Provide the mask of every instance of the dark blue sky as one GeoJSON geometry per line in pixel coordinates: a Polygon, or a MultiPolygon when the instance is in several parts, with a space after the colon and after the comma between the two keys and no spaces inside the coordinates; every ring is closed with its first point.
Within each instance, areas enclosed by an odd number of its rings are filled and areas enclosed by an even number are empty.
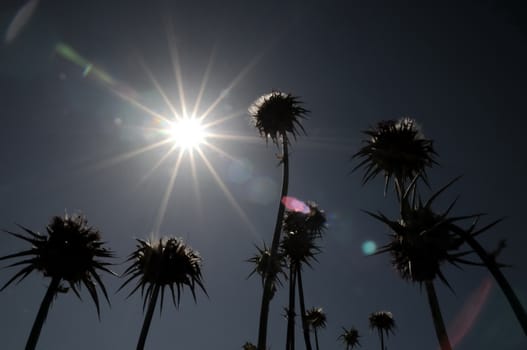
{"type": "MultiPolygon", "coordinates": [[[[425,295],[417,286],[403,282],[391,268],[388,255],[365,257],[360,247],[369,239],[381,245],[387,241],[387,230],[359,210],[382,210],[395,216],[393,195],[383,199],[381,179],[361,188],[360,174],[350,174],[353,165],[348,159],[360,146],[361,132],[379,120],[411,116],[419,122],[426,136],[435,140],[440,164],[429,173],[434,189],[460,174],[465,176],[444,195],[438,210],[461,193],[455,214],[488,212],[487,222],[506,215],[505,221],[482,236],[480,241],[491,251],[503,237],[509,242],[500,260],[514,266],[505,272],[523,302],[527,304],[525,213],[525,162],[527,34],[524,11],[519,1],[304,1],[117,1],[40,1],[34,13],[9,45],[3,40],[23,1],[9,0],[0,4],[0,118],[0,228],[16,230],[15,222],[42,232],[52,215],[83,211],[122,261],[134,247],[134,239],[151,235],[177,156],[173,153],[154,172],[150,172],[168,149],[164,146],[115,163],[108,160],[155,142],[150,115],[114,94],[101,76],[111,77],[115,88],[133,96],[158,113],[170,113],[140,62],[145,62],[178,109],[181,105],[168,40],[177,46],[187,104],[192,105],[211,57],[213,62],[203,96],[201,113],[219,96],[225,96],[206,120],[212,121],[233,113],[238,116],[213,127],[219,133],[241,136],[236,140],[210,140],[230,156],[204,148],[205,154],[251,225],[244,222],[202,160],[195,163],[200,195],[198,200],[188,159],[184,159],[160,227],[160,234],[181,236],[204,257],[204,279],[210,298],[198,293],[196,305],[186,290],[178,310],[166,302],[161,317],[155,314],[146,347],[153,349],[237,349],[246,341],[256,341],[261,290],[258,278],[245,280],[252,268],[245,260],[254,253],[254,244],[271,241],[281,178],[274,146],[258,138],[245,110],[260,95],[276,88],[300,96],[311,113],[304,125],[308,135],[299,137],[292,146],[290,195],[306,200],[315,200],[328,214],[330,225],[318,263],[304,273],[307,305],[324,307],[328,317],[328,328],[319,334],[323,349],[344,348],[336,340],[342,326],[359,328],[363,349],[377,348],[379,339],[368,330],[368,314],[380,310],[392,310],[397,324],[396,334],[387,343],[389,349],[432,349],[438,346],[425,295]],[[92,72],[55,52],[60,43],[72,48],[92,66],[92,72]],[[167,35],[166,24],[171,20],[172,28],[167,35]]],[[[52,308],[39,343],[41,349],[129,349],[135,346],[143,318],[139,295],[125,299],[126,291],[114,295],[121,281],[104,275],[113,306],[103,305],[100,323],[87,293],[82,303],[73,295],[59,295],[52,308]]],[[[445,273],[455,290],[455,295],[440,283],[436,286],[452,339],[459,338],[456,349],[526,349],[527,341],[506,301],[493,283],[470,330],[463,331],[490,276],[483,268],[467,267],[463,271],[446,266],[445,273]]],[[[21,349],[49,281],[36,274],[0,293],[2,349],[21,349]]],[[[269,342],[273,350],[284,346],[286,323],[282,316],[287,294],[284,290],[273,300],[269,342]]],[[[23,249],[25,244],[7,235],[0,235],[0,255],[23,249]]],[[[0,269],[0,281],[7,281],[13,271],[0,269]]],[[[126,266],[117,264],[115,271],[121,273],[126,266]]]]}

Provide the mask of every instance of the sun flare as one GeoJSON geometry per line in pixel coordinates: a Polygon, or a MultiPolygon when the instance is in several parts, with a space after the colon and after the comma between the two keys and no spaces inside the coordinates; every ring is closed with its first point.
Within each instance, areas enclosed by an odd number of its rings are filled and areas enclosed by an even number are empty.
{"type": "Polygon", "coordinates": [[[205,130],[205,126],[201,123],[200,119],[187,117],[170,123],[170,124],[166,131],[173,142],[174,146],[183,150],[192,150],[198,148],[201,144],[205,142],[207,134],[205,130]]]}

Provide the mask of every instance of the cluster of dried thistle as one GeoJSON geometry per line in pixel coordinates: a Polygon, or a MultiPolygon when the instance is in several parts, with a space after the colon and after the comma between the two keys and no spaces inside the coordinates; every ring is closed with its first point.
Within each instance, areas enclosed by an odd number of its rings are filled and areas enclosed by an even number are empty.
{"type": "MultiPolygon", "coordinates": [[[[481,215],[449,216],[455,201],[441,213],[431,208],[436,198],[453,183],[455,179],[423,201],[419,188],[421,184],[429,185],[426,171],[436,163],[433,142],[423,136],[413,119],[404,119],[383,121],[364,133],[368,137],[363,146],[353,157],[359,161],[354,170],[364,169],[363,185],[379,175],[385,177],[384,196],[392,185],[400,212],[398,218],[392,220],[380,212],[368,214],[388,226],[392,233],[391,240],[376,252],[391,254],[393,265],[403,279],[425,285],[436,333],[442,350],[451,349],[434,286],[436,277],[450,287],[440,268],[443,263],[478,265],[487,267],[504,293],[527,336],[527,314],[501,271],[502,265],[496,261],[496,254],[487,252],[475,238],[501,221],[497,219],[480,228],[477,224],[481,215]],[[480,261],[467,260],[466,256],[475,253],[480,261]],[[466,228],[460,224],[467,220],[473,221],[466,228]]],[[[289,303],[286,309],[287,329],[286,350],[295,349],[295,326],[297,295],[306,350],[312,350],[310,334],[314,334],[316,349],[319,350],[318,330],[326,327],[326,315],[321,308],[306,309],[302,279],[302,266],[310,266],[320,251],[317,241],[323,237],[326,227],[326,214],[313,202],[306,202],[307,211],[287,209],[282,199],[287,197],[289,180],[289,144],[304,130],[301,123],[308,113],[298,98],[290,94],[274,91],[261,97],[248,109],[259,132],[266,140],[270,140],[280,149],[283,174],[282,187],[275,227],[270,246],[257,247],[257,253],[247,260],[255,265],[251,275],[256,273],[261,277],[263,289],[257,345],[247,342],[241,348],[267,350],[267,327],[271,300],[284,281],[289,281],[289,303]]],[[[100,270],[115,275],[109,268],[112,251],[104,247],[98,230],[88,225],[84,215],[66,215],[52,218],[44,235],[20,225],[24,233],[6,232],[29,243],[32,248],[2,257],[0,260],[18,259],[7,267],[22,266],[20,270],[5,283],[1,291],[14,282],[22,280],[36,269],[51,280],[27,340],[26,349],[35,349],[43,325],[52,301],[57,294],[72,290],[78,297],[80,285],[84,285],[90,294],[99,313],[97,285],[109,303],[107,291],[99,275],[100,270]]],[[[140,240],[128,259],[129,266],[121,276],[126,279],[119,290],[133,281],[137,281],[129,295],[141,290],[146,314],[136,349],[144,348],[152,316],[160,294],[163,301],[165,290],[169,290],[174,304],[179,305],[181,288],[188,287],[196,299],[196,289],[200,289],[206,294],[201,272],[201,257],[179,238],[163,238],[149,241],[140,240]]],[[[381,344],[381,349],[385,350],[384,337],[394,330],[395,324],[391,312],[383,311],[370,314],[370,327],[378,332],[381,344]]],[[[348,350],[360,345],[358,330],[350,327],[339,338],[348,350]]]]}

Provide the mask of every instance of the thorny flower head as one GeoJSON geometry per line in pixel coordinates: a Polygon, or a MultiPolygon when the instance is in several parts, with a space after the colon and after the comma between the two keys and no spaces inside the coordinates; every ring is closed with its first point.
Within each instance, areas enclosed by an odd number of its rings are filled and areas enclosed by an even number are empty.
{"type": "MultiPolygon", "coordinates": [[[[426,182],[426,168],[436,164],[434,157],[436,154],[433,147],[433,141],[424,138],[414,120],[409,118],[403,118],[399,120],[391,120],[379,122],[376,127],[363,132],[370,137],[363,142],[367,143],[351,158],[360,158],[360,163],[352,170],[354,171],[363,166],[366,170],[363,177],[363,184],[374,178],[381,172],[385,178],[385,193],[392,176],[397,180],[397,185],[402,186],[405,181],[410,181],[416,176],[420,174],[426,182]]],[[[399,190],[403,191],[406,189],[402,188],[399,190]]]]}
{"type": "MultiPolygon", "coordinates": [[[[271,262],[271,252],[264,243],[263,248],[256,246],[257,252],[254,256],[246,261],[254,264],[254,267],[248,277],[249,277],[256,273],[261,276],[262,282],[262,286],[264,282],[268,264],[271,262]]],[[[272,295],[274,296],[278,286],[282,286],[282,283],[280,279],[280,275],[286,276],[284,269],[285,265],[283,258],[279,253],[274,259],[272,263],[271,268],[269,272],[272,279],[272,295]]]]}
{"type": "Polygon", "coordinates": [[[197,285],[206,294],[202,280],[201,267],[202,260],[198,253],[183,243],[182,239],[174,238],[160,238],[162,239],[147,241],[137,239],[138,243],[137,248],[129,257],[127,261],[133,262],[125,271],[123,275],[128,277],[119,290],[133,280],[139,278],[135,288],[129,293],[128,297],[141,288],[141,294],[144,295],[144,306],[152,294],[155,287],[158,286],[161,288],[161,307],[163,299],[165,286],[170,288],[174,305],[178,306],[180,301],[181,289],[185,286],[189,287],[193,296],[194,300],[196,300],[195,290],[197,285]],[[177,301],[175,295],[174,286],[176,287],[177,295],[177,301]],[[146,287],[146,293],[143,291],[146,287]]]}
{"type": "Polygon", "coordinates": [[[295,139],[300,131],[305,132],[301,124],[301,119],[304,119],[308,111],[300,105],[303,103],[296,97],[290,94],[277,91],[274,91],[258,98],[249,108],[249,112],[259,132],[266,140],[270,138],[277,145],[281,137],[287,137],[286,133],[290,133],[295,139]]]}
{"type": "MultiPolygon", "coordinates": [[[[99,301],[97,291],[95,287],[97,283],[103,292],[104,296],[108,300],[107,292],[97,270],[101,270],[113,274],[107,267],[110,263],[99,260],[99,258],[109,258],[114,255],[111,251],[103,247],[104,242],[100,240],[100,235],[98,230],[88,225],[85,217],[81,215],[70,215],[66,214],[62,217],[54,216],[46,229],[46,236],[19,225],[19,227],[25,231],[27,235],[6,231],[8,233],[29,243],[33,246],[27,250],[1,257],[0,261],[13,258],[29,257],[12,264],[8,267],[26,265],[8,281],[0,290],[4,289],[18,278],[18,283],[29,275],[33,270],[39,270],[44,276],[67,282],[69,286],[80,299],[79,288],[83,284],[90,294],[99,314],[99,301]]],[[[60,290],[67,291],[66,287],[61,286],[60,290]]]]}
{"type": "Polygon", "coordinates": [[[309,209],[309,212],[295,211],[287,210],[284,217],[283,227],[283,231],[287,233],[292,233],[305,232],[316,237],[320,237],[326,228],[326,221],[327,221],[325,212],[319,208],[317,204],[310,201],[306,203],[309,209]]]}
{"type": "Polygon", "coordinates": [[[416,203],[409,204],[406,193],[402,200],[401,219],[393,221],[389,219],[381,213],[367,213],[389,226],[392,230],[392,241],[380,249],[377,253],[390,252],[392,256],[392,264],[404,279],[416,282],[431,280],[438,276],[446,285],[450,287],[446,279],[440,269],[440,265],[445,261],[456,265],[460,263],[476,265],[478,264],[461,258],[473,251],[456,252],[465,241],[457,233],[458,227],[453,224],[457,221],[477,217],[477,215],[454,217],[448,217],[449,213],[455,203],[455,200],[444,213],[440,214],[433,211],[431,205],[438,195],[452,184],[454,180],[432,195],[424,205],[420,200],[416,203]]]}
{"type": "Polygon", "coordinates": [[[352,326],[349,330],[343,327],[343,333],[337,338],[342,340],[342,341],[346,346],[346,350],[352,349],[357,346],[361,345],[359,341],[360,336],[358,330],[352,326]]]}
{"type": "Polygon", "coordinates": [[[326,322],[327,320],[326,315],[322,308],[318,307],[314,307],[306,311],[306,318],[309,325],[314,329],[325,328],[326,326],[326,322]]]}
{"type": "Polygon", "coordinates": [[[393,330],[395,327],[395,322],[392,313],[388,311],[380,311],[378,312],[373,312],[369,317],[369,325],[370,329],[374,330],[376,329],[380,333],[384,332],[388,337],[390,331],[393,335],[393,330]]]}

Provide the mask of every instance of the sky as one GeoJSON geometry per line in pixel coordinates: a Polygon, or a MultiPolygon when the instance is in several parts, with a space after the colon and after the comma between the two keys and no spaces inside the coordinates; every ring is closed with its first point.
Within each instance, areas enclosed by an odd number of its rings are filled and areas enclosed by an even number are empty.
{"type": "MultiPolygon", "coordinates": [[[[0,161],[0,229],[17,230],[17,223],[42,233],[53,215],[82,212],[116,254],[114,271],[122,273],[137,238],[180,236],[203,257],[203,278],[209,297],[198,291],[196,304],[186,289],[178,309],[166,300],[161,315],[155,313],[147,342],[147,349],[238,349],[247,341],[256,342],[261,291],[259,278],[247,278],[253,266],[246,262],[263,242],[270,243],[278,206],[281,177],[277,148],[258,136],[246,109],[261,95],[277,89],[299,97],[311,114],[302,124],[307,132],[292,142],[289,194],[302,200],[315,200],[328,216],[328,228],[317,263],[303,272],[307,306],[323,306],[328,318],[327,328],[319,332],[322,349],[344,349],[337,339],[344,327],[357,327],[364,350],[379,347],[379,339],[368,328],[368,314],[381,310],[392,311],[397,327],[386,343],[388,349],[438,349],[424,290],[402,280],[391,267],[389,255],[365,256],[363,243],[386,244],[389,231],[361,210],[381,210],[391,217],[397,216],[393,192],[384,197],[382,178],[362,187],[360,172],[351,174],[354,164],[349,158],[361,147],[362,132],[381,120],[415,117],[425,136],[433,140],[440,164],[429,171],[431,186],[436,189],[458,175],[464,176],[438,200],[437,211],[460,195],[453,214],[488,213],[483,222],[507,218],[479,239],[491,251],[504,238],[508,243],[499,260],[512,266],[504,272],[523,303],[527,306],[525,204],[527,169],[525,161],[527,27],[521,1],[193,1],[126,1],[4,0],[0,5],[0,161]],[[198,116],[206,112],[211,132],[224,136],[206,139],[212,146],[201,146],[202,156],[194,152],[194,169],[188,152],[183,155],[174,181],[173,176],[179,150],[169,153],[172,145],[151,146],[163,139],[155,114],[171,117],[171,110],[160,90],[178,111],[192,110],[199,95],[198,116]]],[[[454,349],[526,349],[527,340],[500,290],[483,267],[443,268],[455,292],[437,282],[437,292],[454,349]]],[[[123,279],[102,275],[111,298],[111,307],[102,302],[100,320],[85,288],[80,302],[73,294],[60,294],[53,304],[39,341],[40,349],[129,349],[135,346],[143,320],[140,294],[126,299],[129,289],[116,293],[123,279]]],[[[3,349],[22,349],[49,281],[36,273],[0,293],[0,332],[3,349]]],[[[284,346],[286,325],[283,312],[288,292],[283,288],[272,302],[268,343],[273,350],[284,346]]],[[[27,248],[24,242],[5,234],[0,235],[0,256],[27,248]]],[[[16,270],[0,269],[0,283],[7,281],[16,270]]],[[[298,349],[302,347],[300,330],[297,326],[298,349]]]]}

